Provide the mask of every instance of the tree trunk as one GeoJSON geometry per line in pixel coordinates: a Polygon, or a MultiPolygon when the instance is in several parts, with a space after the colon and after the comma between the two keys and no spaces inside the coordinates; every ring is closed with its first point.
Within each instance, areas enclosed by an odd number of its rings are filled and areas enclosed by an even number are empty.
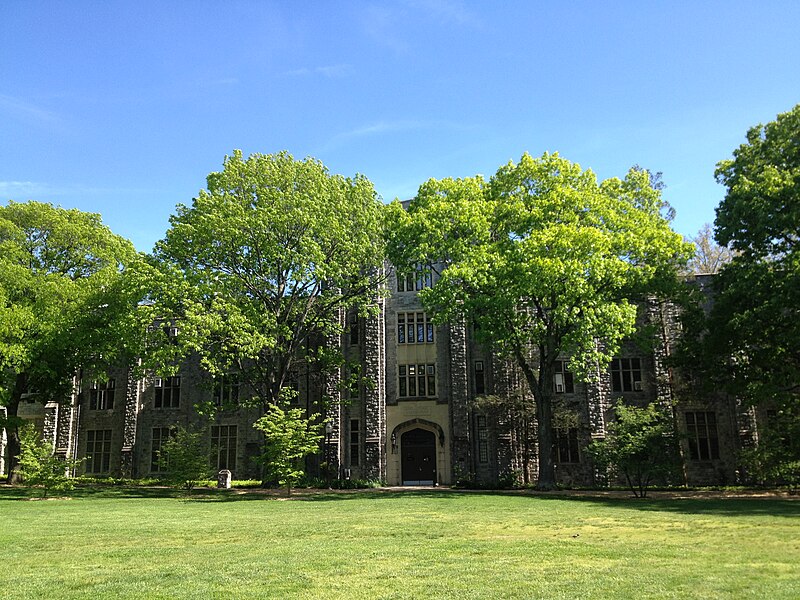
{"type": "Polygon", "coordinates": [[[515,354],[519,366],[523,372],[536,404],[538,455],[539,468],[536,489],[545,491],[556,489],[554,464],[552,454],[553,438],[552,431],[553,369],[552,362],[545,357],[540,357],[540,369],[538,381],[522,351],[518,350],[515,354]]]}
{"type": "MultiPolygon", "coordinates": [[[[553,442],[552,427],[552,396],[546,391],[540,388],[536,404],[538,431],[539,469],[536,489],[543,490],[551,490],[556,488],[554,463],[552,453],[553,442]]],[[[546,384],[539,387],[545,388],[546,384]]]]}
{"type": "Polygon", "coordinates": [[[7,477],[7,483],[14,484],[20,482],[20,477],[18,473],[19,457],[21,450],[21,445],[19,433],[19,426],[18,411],[22,394],[27,390],[27,376],[24,374],[18,374],[8,404],[6,405],[7,417],[7,423],[6,427],[7,435],[7,441],[8,459],[6,467],[7,477]]]}

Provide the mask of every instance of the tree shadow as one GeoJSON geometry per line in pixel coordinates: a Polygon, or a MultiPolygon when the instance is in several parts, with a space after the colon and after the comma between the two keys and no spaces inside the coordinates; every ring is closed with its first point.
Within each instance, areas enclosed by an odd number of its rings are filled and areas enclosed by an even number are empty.
{"type": "MultiPolygon", "coordinates": [[[[401,498],[422,498],[440,500],[454,500],[470,496],[486,497],[509,496],[528,502],[574,502],[623,510],[723,516],[763,516],[793,518],[800,518],[800,497],[693,492],[670,492],[668,497],[635,498],[624,492],[599,492],[576,491],[539,492],[514,490],[467,490],[444,488],[377,488],[350,490],[297,489],[288,497],[283,489],[239,488],[228,489],[198,488],[189,493],[167,487],[108,486],[80,486],[69,491],[52,493],[50,500],[77,499],[152,499],[161,498],[203,503],[269,501],[314,502],[342,502],[367,499],[371,501],[394,500],[401,498]]],[[[0,485],[0,500],[34,501],[39,495],[37,491],[18,486],[0,485]]]]}

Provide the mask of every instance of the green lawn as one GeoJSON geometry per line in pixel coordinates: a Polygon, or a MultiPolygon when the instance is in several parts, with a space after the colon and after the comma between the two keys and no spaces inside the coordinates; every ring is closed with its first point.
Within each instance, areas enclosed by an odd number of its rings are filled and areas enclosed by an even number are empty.
{"type": "Polygon", "coordinates": [[[445,598],[729,598],[800,598],[800,501],[775,498],[652,500],[544,497],[525,494],[460,493],[451,491],[326,493],[290,499],[221,493],[188,500],[160,490],[138,489],[77,490],[70,499],[30,501],[23,490],[1,486],[0,491],[0,597],[5,598],[445,598]]]}

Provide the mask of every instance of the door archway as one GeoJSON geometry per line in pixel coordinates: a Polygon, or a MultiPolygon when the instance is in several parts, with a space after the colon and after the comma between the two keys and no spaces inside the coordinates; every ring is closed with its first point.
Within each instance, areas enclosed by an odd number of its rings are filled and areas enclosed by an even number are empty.
{"type": "Polygon", "coordinates": [[[414,428],[402,434],[400,441],[402,485],[433,485],[437,482],[436,463],[436,435],[431,431],[420,428],[414,428]]]}

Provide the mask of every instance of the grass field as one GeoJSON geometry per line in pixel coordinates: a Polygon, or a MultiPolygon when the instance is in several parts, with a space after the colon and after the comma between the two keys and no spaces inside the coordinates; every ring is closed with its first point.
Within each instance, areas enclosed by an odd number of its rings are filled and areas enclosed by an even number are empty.
{"type": "Polygon", "coordinates": [[[780,498],[656,499],[543,497],[527,494],[468,493],[451,491],[318,493],[287,500],[253,494],[216,493],[188,500],[164,490],[142,489],[76,490],[69,499],[35,501],[27,499],[23,490],[0,486],[0,597],[5,598],[551,598],[800,598],[800,501],[780,498]]]}

